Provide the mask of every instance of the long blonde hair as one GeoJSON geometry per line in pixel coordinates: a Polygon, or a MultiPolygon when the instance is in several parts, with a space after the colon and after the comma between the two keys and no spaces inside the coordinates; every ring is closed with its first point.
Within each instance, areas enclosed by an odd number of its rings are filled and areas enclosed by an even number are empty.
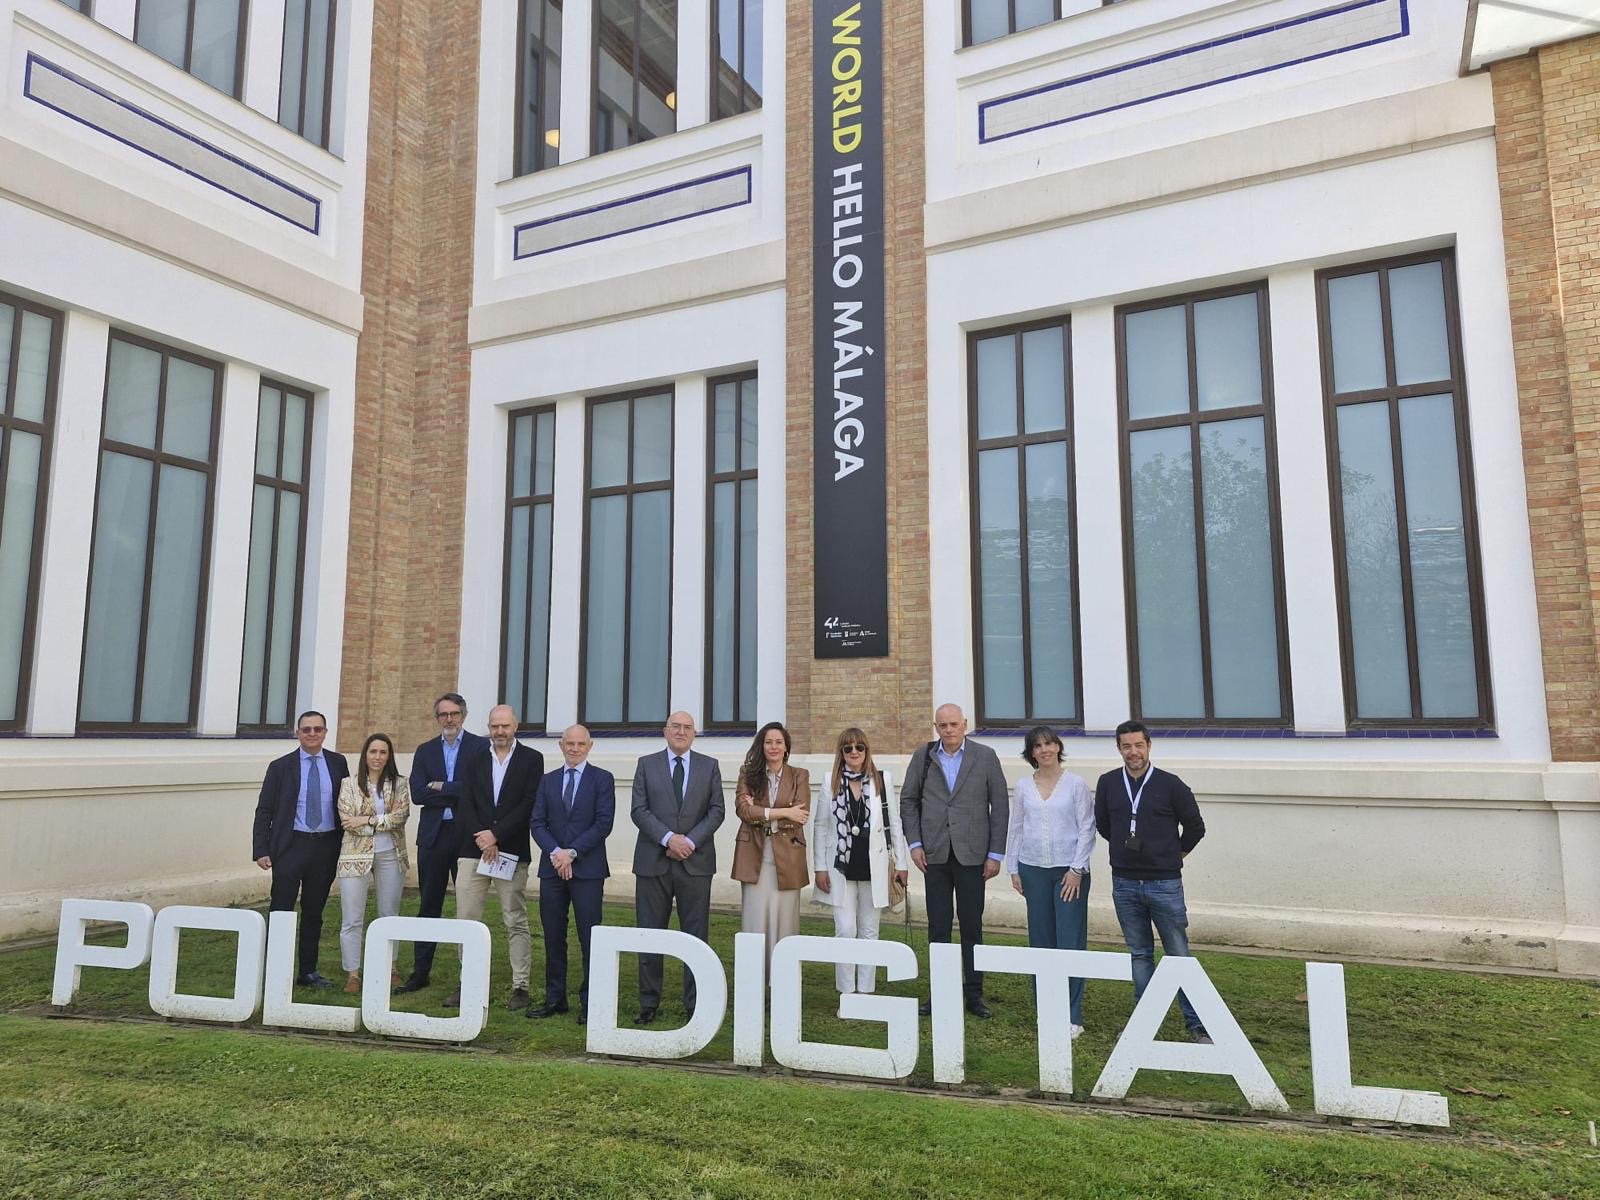
{"type": "Polygon", "coordinates": [[[831,796],[836,797],[840,792],[844,762],[843,748],[846,744],[859,743],[867,747],[864,755],[862,771],[866,778],[873,780],[874,789],[881,792],[878,784],[879,772],[875,766],[869,741],[863,731],[858,727],[851,726],[842,731],[837,738],[834,764],[830,775],[831,785],[831,796]]]}

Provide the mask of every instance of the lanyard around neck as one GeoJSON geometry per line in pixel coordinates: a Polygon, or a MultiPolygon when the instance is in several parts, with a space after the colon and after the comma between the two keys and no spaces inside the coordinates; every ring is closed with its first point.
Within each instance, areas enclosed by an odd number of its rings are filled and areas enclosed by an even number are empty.
{"type": "Polygon", "coordinates": [[[1122,771],[1122,775],[1126,792],[1130,803],[1130,834],[1135,833],[1137,818],[1143,790],[1156,769],[1152,766],[1147,766],[1146,772],[1140,780],[1137,791],[1132,786],[1125,767],[1122,771]]]}

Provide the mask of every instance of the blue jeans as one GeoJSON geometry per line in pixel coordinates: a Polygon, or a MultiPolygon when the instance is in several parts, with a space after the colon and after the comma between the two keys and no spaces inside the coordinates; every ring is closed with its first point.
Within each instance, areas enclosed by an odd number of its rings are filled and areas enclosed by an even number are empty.
{"type": "MultiPolygon", "coordinates": [[[[1018,871],[1027,908],[1029,945],[1033,947],[1078,950],[1087,949],[1087,903],[1090,881],[1087,875],[1081,877],[1078,898],[1072,901],[1062,901],[1060,894],[1066,867],[1041,867],[1019,862],[1018,871]]],[[[1085,979],[1074,976],[1069,985],[1070,1023],[1083,1025],[1082,1007],[1085,979]]]]}
{"type": "MultiPolygon", "coordinates": [[[[1135,1003],[1142,997],[1155,969],[1152,923],[1160,937],[1164,953],[1181,956],[1191,955],[1186,933],[1187,915],[1181,879],[1149,880],[1113,877],[1113,901],[1125,943],[1131,955],[1135,1003]]],[[[1200,1028],[1202,1023],[1186,996],[1180,990],[1177,1001],[1188,1029],[1200,1028]]]]}

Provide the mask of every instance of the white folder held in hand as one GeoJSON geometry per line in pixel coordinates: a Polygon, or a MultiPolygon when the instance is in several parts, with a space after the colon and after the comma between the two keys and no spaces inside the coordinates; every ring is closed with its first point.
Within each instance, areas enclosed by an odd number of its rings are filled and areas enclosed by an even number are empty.
{"type": "Polygon", "coordinates": [[[506,880],[512,879],[519,861],[518,856],[501,851],[494,863],[487,862],[480,858],[475,873],[497,879],[506,880]]]}

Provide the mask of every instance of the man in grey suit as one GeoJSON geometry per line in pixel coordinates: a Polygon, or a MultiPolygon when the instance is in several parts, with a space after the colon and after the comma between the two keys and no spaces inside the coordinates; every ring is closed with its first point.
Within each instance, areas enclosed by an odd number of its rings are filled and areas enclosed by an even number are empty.
{"type": "MultiPolygon", "coordinates": [[[[724,820],[725,810],[720,766],[715,758],[690,751],[697,732],[691,715],[680,711],[670,715],[664,728],[667,750],[642,756],[635,767],[630,814],[639,831],[633,867],[636,878],[636,921],[641,928],[666,928],[676,899],[680,930],[708,941],[711,885],[716,866],[713,835],[724,820]]],[[[663,966],[662,955],[640,955],[638,1024],[650,1024],[656,1016],[662,994],[663,966]]],[[[697,1000],[693,977],[686,969],[683,994],[685,1009],[692,1014],[697,1000]]]]}
{"type": "MultiPolygon", "coordinates": [[[[997,874],[1004,855],[1009,813],[1008,788],[996,753],[987,747],[966,739],[967,722],[959,706],[946,703],[935,712],[937,738],[911,759],[901,793],[903,827],[913,863],[924,873],[930,942],[950,942],[954,915],[959,916],[966,1010],[984,1020],[993,1015],[983,999],[982,976],[974,968],[973,947],[981,943],[986,882],[997,874]]],[[[923,1016],[932,1012],[929,1001],[920,1006],[923,1016]]]]}

